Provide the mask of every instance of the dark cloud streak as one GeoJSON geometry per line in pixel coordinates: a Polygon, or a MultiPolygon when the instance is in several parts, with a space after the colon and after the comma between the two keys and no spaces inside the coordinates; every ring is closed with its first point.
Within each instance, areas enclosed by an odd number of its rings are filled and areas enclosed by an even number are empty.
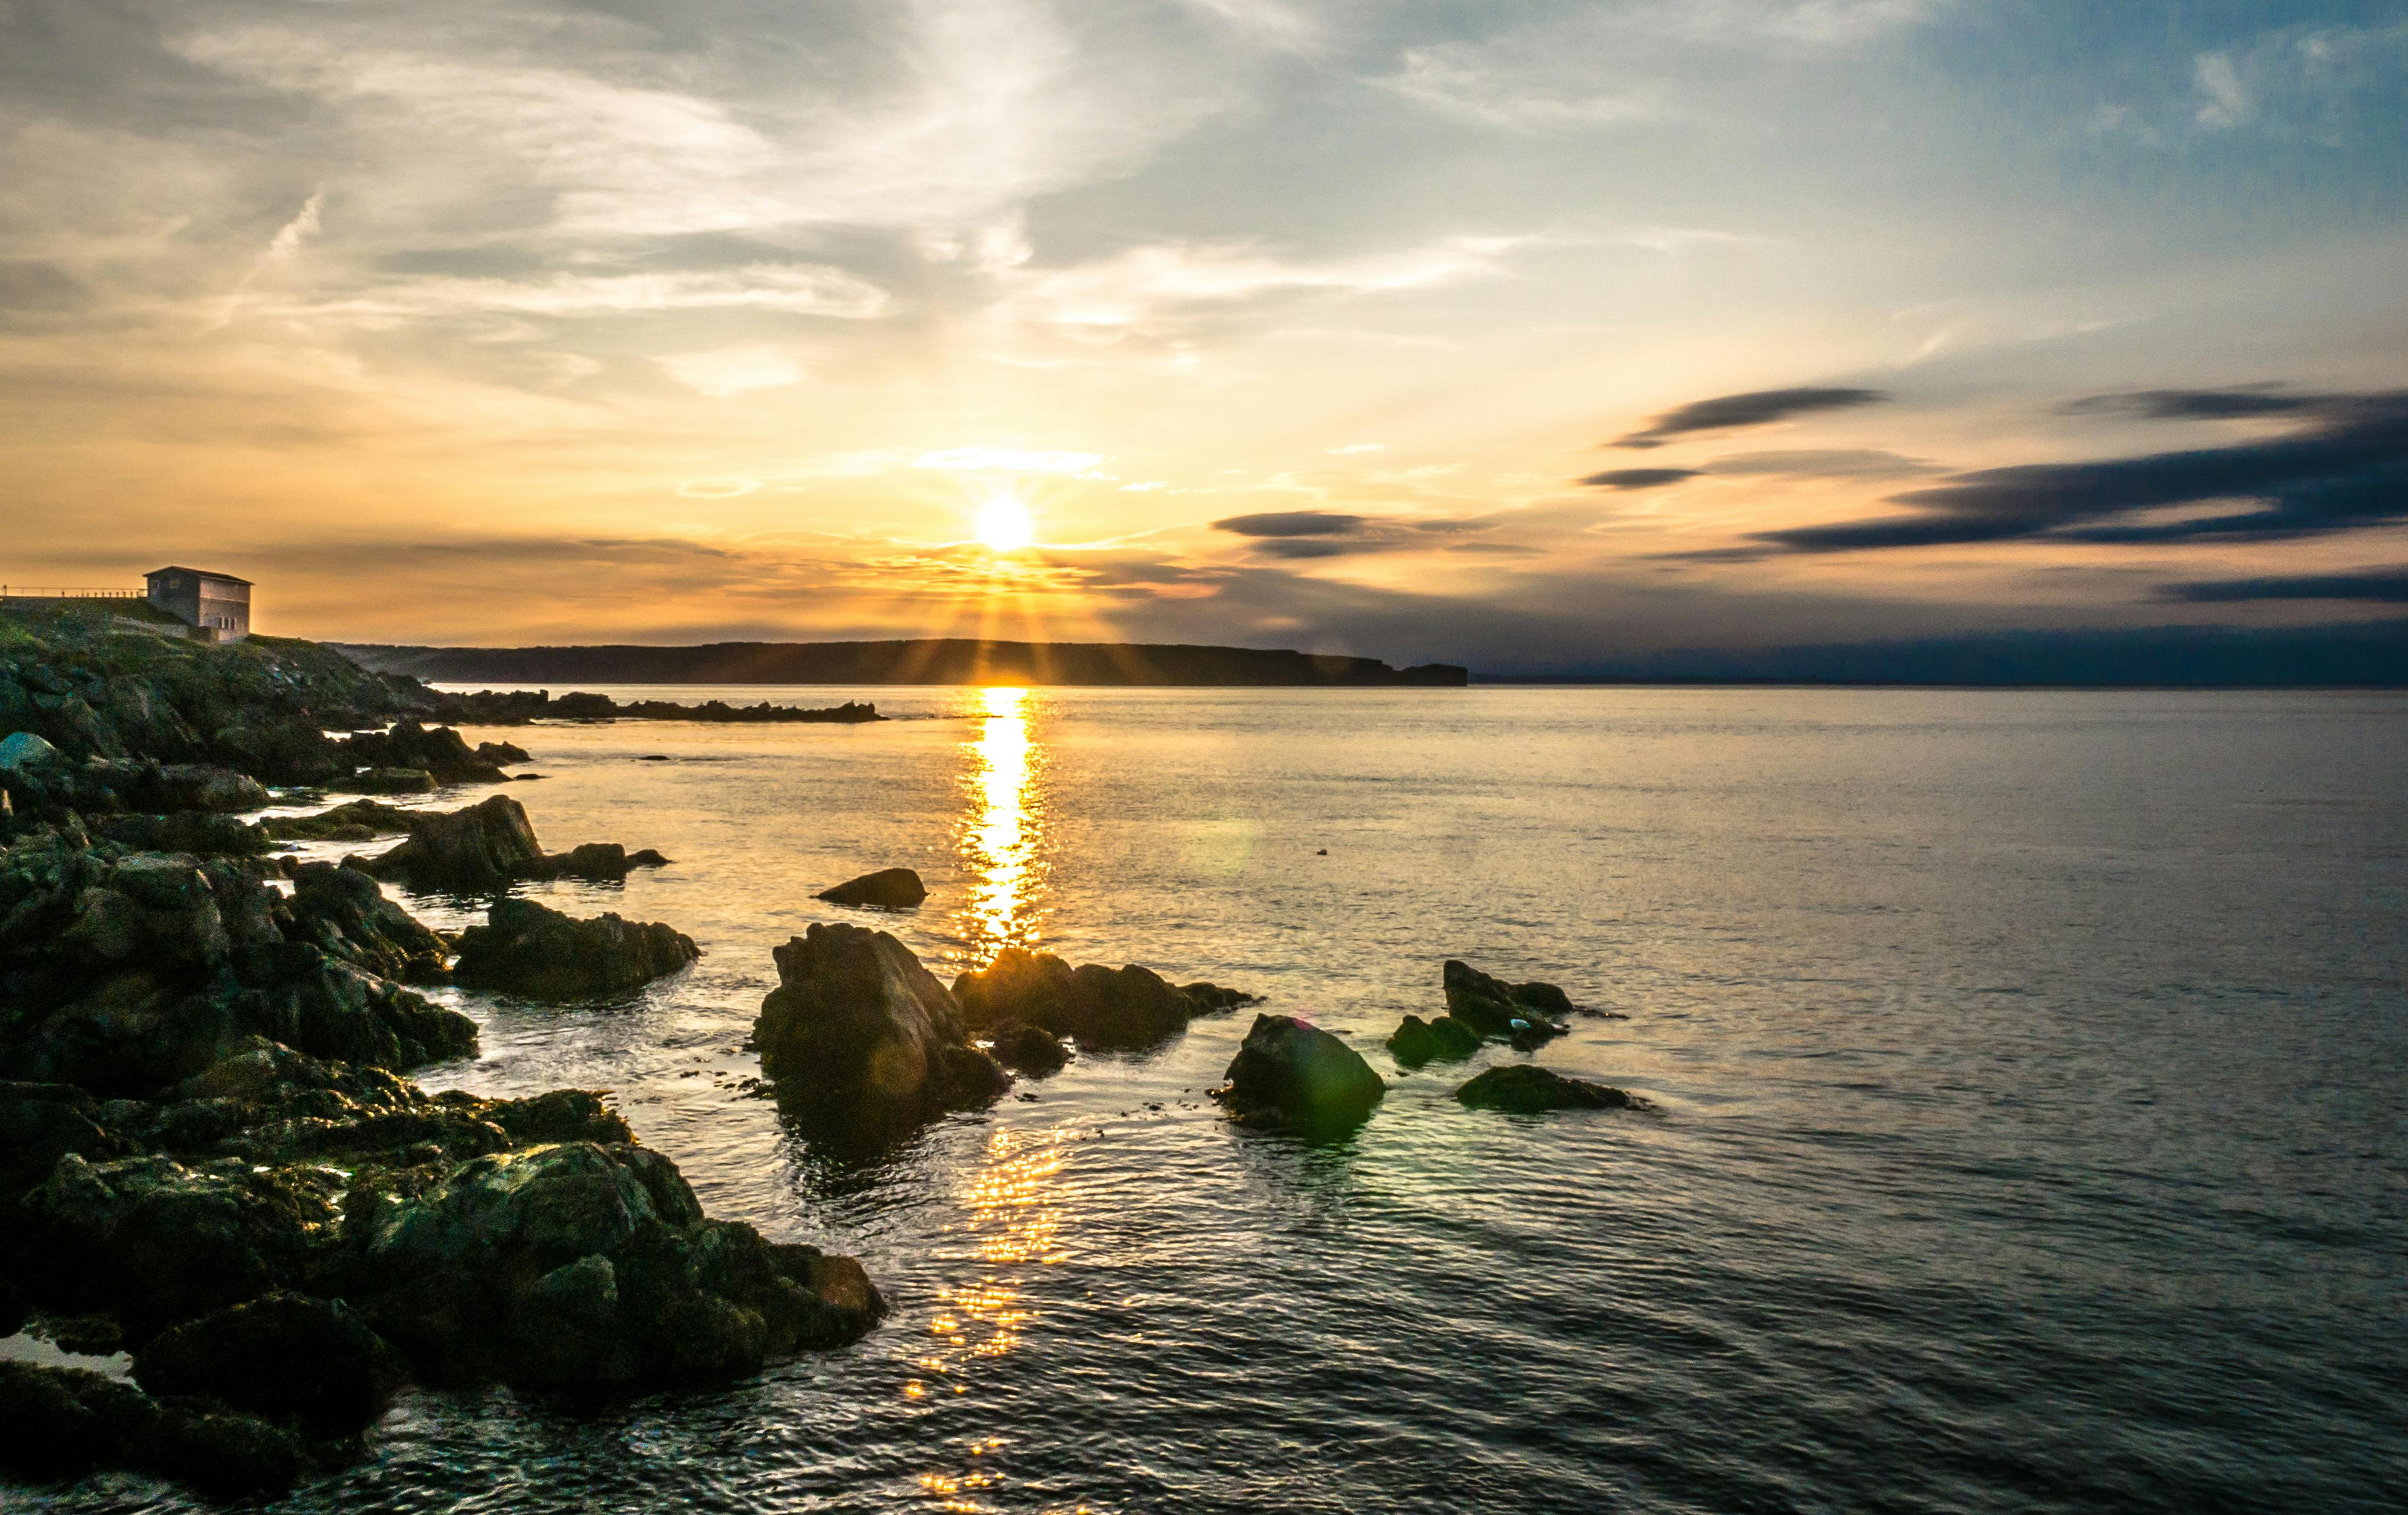
{"type": "Polygon", "coordinates": [[[1885,391],[1847,387],[1796,387],[1729,395],[1691,402],[1657,415],[1647,427],[1616,440],[1612,445],[1626,448],[1655,448],[1674,438],[1698,432],[1732,429],[1763,425],[1801,414],[1875,404],[1891,398],[1885,391]]]}

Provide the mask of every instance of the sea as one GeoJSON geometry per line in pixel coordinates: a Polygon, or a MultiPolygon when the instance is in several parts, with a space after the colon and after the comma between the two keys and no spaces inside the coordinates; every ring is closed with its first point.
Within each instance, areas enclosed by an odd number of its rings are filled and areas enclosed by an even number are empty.
{"type": "MultiPolygon", "coordinates": [[[[877,703],[878,725],[550,724],[466,733],[520,742],[542,780],[511,785],[550,848],[612,840],[674,859],[616,886],[535,886],[557,908],[670,922],[704,949],[697,966],[622,1002],[564,1008],[438,990],[482,1025],[482,1055],[421,1080],[505,1096],[566,1086],[606,1089],[643,1142],[674,1159],[712,1213],[862,1258],[893,1310],[865,1341],[724,1387],[580,1409],[508,1392],[405,1393],[353,1465],[272,1507],[292,1511],[2399,1511],[2408,1498],[2408,698],[2398,694],[1496,687],[1391,690],[610,688],[620,698],[877,703]],[[1254,1012],[1208,1019],[1147,1056],[1093,1056],[870,1158],[822,1151],[743,1082],[760,1071],[745,1039],[788,937],[839,918],[888,930],[947,980],[1009,944],[1244,988],[1344,1038],[1390,1085],[1359,1132],[1321,1145],[1232,1127],[1210,1099],[1254,1012]],[[1512,1049],[1406,1073],[1383,1046],[1404,1014],[1436,1015],[1450,957],[1627,1018],[1581,1017],[1535,1061],[1644,1095],[1656,1108],[1524,1117],[1463,1109],[1453,1089],[1512,1049]],[[820,903],[818,889],[889,865],[916,868],[931,892],[918,911],[880,915],[820,903]]],[[[0,1504],[66,1510],[207,1508],[176,1488],[120,1474],[0,1504]]],[[[446,929],[479,918],[462,901],[408,900],[446,929]]]]}

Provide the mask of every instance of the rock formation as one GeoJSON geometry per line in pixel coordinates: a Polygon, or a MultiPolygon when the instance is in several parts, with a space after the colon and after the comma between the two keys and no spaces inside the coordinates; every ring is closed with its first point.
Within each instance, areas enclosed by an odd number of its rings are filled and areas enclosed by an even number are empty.
{"type": "Polygon", "coordinates": [[[1258,1015],[1226,1073],[1227,1084],[1211,1091],[1240,1123],[1288,1129],[1310,1135],[1335,1134],[1359,1125],[1384,1096],[1385,1086],[1359,1055],[1336,1037],[1292,1017],[1258,1015]]]}
{"type": "Polygon", "coordinates": [[[1057,956],[1006,946],[986,968],[957,976],[953,991],[966,1024],[981,1032],[1019,1022],[1073,1040],[1085,1051],[1137,1051],[1154,1046],[1182,1032],[1195,1016],[1223,1013],[1255,997],[1204,983],[1180,988],[1140,965],[1112,969],[1093,963],[1073,968],[1057,956]]]}
{"type": "Polygon", "coordinates": [[[596,998],[628,992],[695,961],[700,954],[691,939],[664,924],[629,922],[614,913],[580,920],[526,899],[509,898],[490,906],[486,925],[470,927],[460,934],[453,977],[461,986],[553,1001],[596,998]]]}
{"type": "Polygon", "coordinates": [[[851,924],[814,925],[773,952],[781,984],[766,998],[752,1037],[781,1103],[833,1138],[875,1144],[944,1112],[987,1104],[1009,1087],[1010,1078],[995,1060],[968,1044],[954,999],[896,937],[851,924]]]}
{"type": "Polygon", "coordinates": [[[815,898],[846,906],[895,909],[914,908],[924,902],[927,893],[919,875],[910,868],[891,868],[862,875],[819,893],[815,898]]]}
{"type": "Polygon", "coordinates": [[[664,865],[667,860],[650,849],[631,855],[618,844],[584,844],[566,854],[545,853],[520,802],[507,795],[495,795],[462,810],[404,812],[409,817],[407,840],[383,854],[354,860],[357,867],[376,877],[399,881],[412,890],[473,895],[497,893],[516,882],[566,876],[607,881],[624,878],[632,868],[664,865]]]}

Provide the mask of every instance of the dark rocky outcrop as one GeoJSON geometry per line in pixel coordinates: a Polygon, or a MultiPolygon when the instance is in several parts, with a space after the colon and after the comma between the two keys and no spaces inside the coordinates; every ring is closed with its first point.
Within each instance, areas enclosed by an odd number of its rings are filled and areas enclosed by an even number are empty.
{"type": "Polygon", "coordinates": [[[1034,1077],[1047,1076],[1067,1065],[1070,1057],[1069,1050],[1058,1037],[1041,1028],[1015,1022],[988,1028],[985,1034],[991,1056],[1005,1068],[1017,1075],[1034,1077]]]}
{"type": "Polygon", "coordinates": [[[817,894],[816,898],[841,905],[890,909],[915,908],[925,900],[927,892],[918,873],[908,868],[891,868],[862,875],[817,894]]]}
{"type": "Polygon", "coordinates": [[[97,836],[133,850],[186,854],[196,857],[264,855],[270,851],[274,841],[265,825],[244,822],[228,814],[199,811],[180,811],[161,815],[135,814],[95,818],[90,829],[97,836]]]}
{"type": "Polygon", "coordinates": [[[1518,1063],[1491,1067],[1456,1089],[1455,1098],[1468,1107],[1524,1114],[1535,1114],[1562,1109],[1616,1109],[1653,1110],[1653,1103],[1622,1089],[1561,1075],[1535,1064],[1518,1063]]]}
{"type": "MultiPolygon", "coordinates": [[[[767,701],[737,706],[716,699],[695,704],[650,700],[623,703],[599,693],[573,692],[554,698],[546,691],[487,691],[442,697],[442,709],[447,717],[477,724],[521,725],[540,719],[595,721],[628,719],[687,721],[718,724],[853,724],[883,720],[873,704],[849,701],[835,707],[812,708],[777,705],[767,701]]],[[[523,753],[515,758],[494,757],[494,762],[529,761],[523,753]]]]}
{"type": "Polygon", "coordinates": [[[474,752],[478,758],[495,766],[526,764],[532,760],[531,755],[524,749],[512,743],[503,742],[485,742],[478,744],[474,752]]]}
{"type": "Polygon", "coordinates": [[[1479,1032],[1451,1016],[1440,1016],[1430,1022],[1409,1014],[1386,1043],[1391,1054],[1401,1067],[1415,1068],[1434,1060],[1457,1060],[1473,1055],[1484,1042],[1479,1032]]]}
{"type": "Polygon", "coordinates": [[[1146,968],[1131,965],[1115,970],[1093,963],[1074,969],[1061,958],[1015,946],[1003,949],[986,968],[957,976],[953,991],[966,1024],[979,1031],[1020,1022],[1074,1040],[1086,1051],[1135,1051],[1155,1046],[1183,1032],[1193,1016],[1221,1013],[1254,997],[1207,984],[1193,986],[1201,995],[1174,986],[1146,968]]]}
{"type": "Polygon", "coordinates": [[[476,895],[496,893],[518,882],[567,877],[604,881],[621,880],[634,868],[664,865],[668,860],[650,849],[631,855],[618,844],[584,844],[566,854],[545,853],[521,803],[508,795],[497,795],[460,810],[410,812],[407,840],[383,854],[353,860],[355,866],[376,877],[398,881],[415,891],[476,895]]]}
{"type": "Polygon", "coordinates": [[[288,940],[308,941],[328,954],[376,974],[410,983],[440,982],[445,976],[444,960],[450,944],[385,896],[374,878],[359,871],[320,862],[298,864],[290,873],[295,887],[287,908],[293,924],[284,933],[288,940]]]}
{"type": "Polygon", "coordinates": [[[752,1032],[765,1075],[774,1082],[780,1102],[830,1138],[874,1145],[939,1114],[988,1103],[1009,1087],[1010,1078],[995,1060],[968,1044],[954,999],[895,936],[858,926],[812,924],[806,933],[773,950],[781,984],[766,998],[752,1032]]]}
{"type": "Polygon", "coordinates": [[[308,815],[266,818],[259,824],[270,838],[279,841],[366,842],[383,835],[405,834],[423,813],[387,804],[372,799],[360,799],[308,815]]]}
{"type": "Polygon", "coordinates": [[[1180,986],[1181,991],[1190,1001],[1195,1016],[1208,1016],[1221,1014],[1263,1002],[1261,995],[1216,985],[1208,981],[1199,981],[1180,986]]]}
{"type": "Polygon", "coordinates": [[[1292,1017],[1258,1015],[1226,1073],[1227,1084],[1211,1091],[1240,1124],[1283,1128],[1310,1135],[1335,1134],[1359,1125],[1384,1096],[1385,1085],[1360,1056],[1336,1037],[1292,1017]]]}
{"type": "Polygon", "coordinates": [[[357,732],[341,743],[344,755],[355,765],[368,769],[422,771],[443,785],[499,783],[508,779],[496,763],[470,749],[456,730],[448,727],[428,728],[413,720],[403,720],[382,732],[357,732]]]}
{"type": "Polygon", "coordinates": [[[489,909],[487,923],[461,932],[454,978],[464,986],[555,1002],[625,993],[688,965],[700,956],[692,939],[664,924],[630,922],[614,914],[579,920],[527,899],[497,900],[489,909]]]}
{"type": "Polygon", "coordinates": [[[377,767],[366,769],[333,781],[329,786],[343,792],[371,795],[405,795],[432,794],[440,786],[434,775],[423,769],[394,767],[377,767]]]}
{"type": "Polygon", "coordinates": [[[100,1468],[129,1468],[181,1480],[212,1496],[230,1498],[282,1493],[298,1482],[308,1464],[299,1436],[261,1418],[236,1412],[205,1400],[163,1403],[127,1384],[93,1371],[0,1361],[0,1473],[40,1482],[71,1479],[100,1468]]]}

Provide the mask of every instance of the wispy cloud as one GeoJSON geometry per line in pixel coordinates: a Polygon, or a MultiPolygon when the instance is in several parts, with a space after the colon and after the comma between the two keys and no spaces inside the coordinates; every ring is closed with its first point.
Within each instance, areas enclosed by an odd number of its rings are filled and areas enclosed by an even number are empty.
{"type": "Polygon", "coordinates": [[[973,446],[924,453],[912,463],[914,468],[953,471],[1000,471],[1054,473],[1077,473],[1088,470],[1103,460],[1103,454],[1068,452],[1014,450],[973,446]]]}

